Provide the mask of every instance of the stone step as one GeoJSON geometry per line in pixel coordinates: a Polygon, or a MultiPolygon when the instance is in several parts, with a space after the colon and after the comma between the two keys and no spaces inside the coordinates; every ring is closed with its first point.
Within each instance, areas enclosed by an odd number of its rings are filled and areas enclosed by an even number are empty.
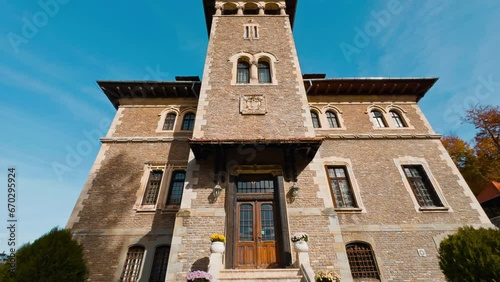
{"type": "Polygon", "coordinates": [[[280,282],[300,282],[302,278],[301,273],[299,269],[239,269],[237,270],[221,270],[218,281],[225,282],[237,281],[252,282],[271,282],[275,281],[280,282]]]}

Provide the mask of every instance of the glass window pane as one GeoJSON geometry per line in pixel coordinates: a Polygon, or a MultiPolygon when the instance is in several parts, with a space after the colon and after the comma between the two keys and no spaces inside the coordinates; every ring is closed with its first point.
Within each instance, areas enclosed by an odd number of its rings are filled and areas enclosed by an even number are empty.
{"type": "Polygon", "coordinates": [[[275,241],[275,237],[274,218],[273,206],[270,204],[263,204],[261,207],[261,221],[262,241],[275,241]]]}
{"type": "Polygon", "coordinates": [[[196,114],[190,113],[189,113],[184,116],[182,127],[181,129],[184,130],[192,130],[194,129],[195,115],[196,114]]]}
{"type": "Polygon", "coordinates": [[[168,260],[170,249],[168,246],[159,246],[161,247],[157,247],[155,252],[152,269],[151,272],[149,282],[164,282],[165,280],[166,271],[167,271],[168,260]]]}
{"type": "Polygon", "coordinates": [[[172,113],[168,113],[170,114],[167,114],[163,128],[163,130],[173,130],[174,128],[175,121],[176,117],[176,114],[172,113]]]}
{"type": "Polygon", "coordinates": [[[134,282],[138,281],[143,259],[144,253],[144,248],[140,246],[137,246],[129,248],[120,280],[122,282],[134,282]]]}
{"type": "Polygon", "coordinates": [[[265,62],[259,62],[258,67],[258,71],[259,83],[271,83],[270,67],[269,63],[265,62]]]}
{"type": "Polygon", "coordinates": [[[327,119],[329,123],[330,128],[338,128],[340,127],[339,124],[337,117],[335,114],[329,111],[327,112],[326,113],[327,119]]]}
{"type": "Polygon", "coordinates": [[[253,217],[253,206],[249,204],[245,204],[240,206],[240,220],[239,224],[240,228],[239,233],[239,241],[244,242],[250,241],[254,241],[253,236],[253,230],[254,226],[253,217]]]}
{"type": "Polygon", "coordinates": [[[174,172],[172,178],[170,186],[169,193],[167,200],[167,205],[178,205],[181,203],[184,185],[185,177],[185,172],[183,171],[176,171],[178,172],[174,172]]]}
{"type": "Polygon", "coordinates": [[[150,174],[147,185],[142,204],[145,205],[155,205],[157,200],[158,195],[161,185],[161,180],[163,175],[163,171],[151,171],[150,174]]]}
{"type": "Polygon", "coordinates": [[[320,124],[319,118],[317,113],[313,112],[311,112],[311,115],[314,129],[315,128],[319,128],[321,127],[320,124]]]}
{"type": "Polygon", "coordinates": [[[239,62],[237,66],[237,83],[250,83],[250,66],[248,63],[244,62],[239,62]]]}

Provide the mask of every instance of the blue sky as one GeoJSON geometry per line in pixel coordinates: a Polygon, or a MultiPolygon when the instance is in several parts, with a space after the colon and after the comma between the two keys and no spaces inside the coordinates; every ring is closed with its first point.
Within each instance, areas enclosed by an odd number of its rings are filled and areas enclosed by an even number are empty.
{"type": "MultiPolygon", "coordinates": [[[[116,111],[96,85],[95,80],[173,80],[176,75],[202,75],[207,37],[201,0],[172,1],[158,0],[108,2],[91,0],[84,1],[72,0],[14,1],[0,0],[0,131],[0,201],[0,225],[6,224],[7,206],[6,177],[7,167],[16,166],[18,173],[17,216],[19,220],[17,238],[19,244],[32,241],[56,226],[64,227],[68,219],[99,148],[96,136],[103,136],[116,111]],[[56,164],[64,165],[66,170],[53,169],[56,164]]],[[[420,104],[434,128],[441,133],[454,132],[466,140],[472,139],[474,132],[470,126],[461,125],[459,117],[469,105],[478,103],[500,105],[500,84],[499,51],[500,2],[495,0],[468,1],[450,0],[390,0],[385,1],[341,0],[300,0],[298,7],[294,33],[303,73],[326,73],[328,77],[441,77],[420,104]],[[351,46],[355,52],[349,55],[342,46],[351,46]]],[[[0,252],[7,249],[7,228],[0,228],[0,252]]]]}

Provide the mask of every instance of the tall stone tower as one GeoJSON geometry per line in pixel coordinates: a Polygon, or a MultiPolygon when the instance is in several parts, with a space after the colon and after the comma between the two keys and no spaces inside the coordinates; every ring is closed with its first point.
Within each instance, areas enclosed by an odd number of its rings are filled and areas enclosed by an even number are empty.
{"type": "Polygon", "coordinates": [[[292,33],[297,1],[205,1],[204,6],[210,39],[202,80],[198,77],[178,77],[171,82],[98,81],[99,86],[118,110],[85,185],[68,224],[77,238],[83,243],[89,263],[91,281],[185,281],[188,273],[195,270],[208,271],[219,281],[305,281],[320,270],[333,270],[339,273],[343,281],[411,281],[415,280],[444,281],[436,257],[439,241],[462,225],[492,226],[421,111],[417,103],[436,82],[436,78],[327,78],[320,74],[302,74],[292,33]],[[209,236],[215,233],[224,234],[227,239],[223,255],[211,253],[209,236]],[[298,232],[308,232],[308,251],[292,247],[291,238],[298,232]]]}

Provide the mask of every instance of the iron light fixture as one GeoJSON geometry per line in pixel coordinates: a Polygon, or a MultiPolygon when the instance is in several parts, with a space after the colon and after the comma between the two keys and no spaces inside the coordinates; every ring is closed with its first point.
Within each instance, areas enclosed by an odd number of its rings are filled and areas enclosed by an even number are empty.
{"type": "Polygon", "coordinates": [[[217,183],[213,189],[213,195],[216,200],[220,195],[222,190],[222,187],[217,183]]]}
{"type": "Polygon", "coordinates": [[[291,196],[294,198],[298,196],[299,192],[299,187],[298,187],[296,182],[294,182],[290,190],[291,190],[291,196]]]}

